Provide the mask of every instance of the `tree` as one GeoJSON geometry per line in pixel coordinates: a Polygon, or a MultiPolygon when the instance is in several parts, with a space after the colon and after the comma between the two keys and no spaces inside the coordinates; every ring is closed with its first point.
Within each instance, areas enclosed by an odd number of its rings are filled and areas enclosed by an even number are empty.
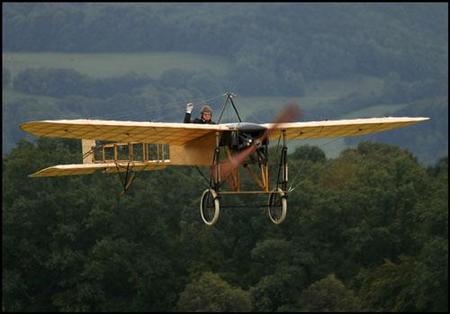
{"type": "Polygon", "coordinates": [[[299,147],[295,149],[295,150],[290,156],[296,160],[309,160],[313,162],[323,162],[326,160],[326,156],[324,152],[319,148],[317,146],[303,145],[299,147]]]}
{"type": "Polygon", "coordinates": [[[364,308],[374,311],[385,311],[389,312],[408,311],[418,311],[415,305],[417,293],[413,284],[417,275],[417,262],[412,257],[402,257],[399,263],[394,263],[389,260],[385,260],[384,264],[377,267],[365,269],[357,276],[357,286],[360,286],[359,292],[359,296],[364,302],[364,308]]]}
{"type": "Polygon", "coordinates": [[[40,68],[36,69],[27,69],[19,73],[14,79],[13,85],[16,90],[26,94],[43,95],[56,97],[60,97],[70,95],[82,94],[85,89],[90,85],[91,81],[89,78],[72,69],[57,69],[40,68]]]}
{"type": "Polygon", "coordinates": [[[177,304],[177,310],[180,311],[217,312],[224,312],[228,311],[237,312],[247,312],[252,310],[249,293],[239,288],[235,288],[231,286],[223,280],[216,273],[206,272],[201,274],[199,278],[194,280],[189,284],[185,288],[181,294],[177,304]]]}
{"type": "Polygon", "coordinates": [[[26,311],[87,311],[122,310],[167,311],[173,308],[179,288],[176,284],[174,266],[178,260],[171,255],[177,242],[167,237],[168,217],[161,214],[165,206],[171,206],[160,194],[151,195],[153,207],[148,201],[149,194],[141,185],[124,198],[117,197],[119,191],[117,178],[103,175],[49,178],[29,178],[28,175],[49,165],[81,162],[80,141],[40,138],[35,145],[23,140],[3,162],[4,175],[3,272],[7,278],[4,305],[7,310],[26,311]]]}
{"type": "Polygon", "coordinates": [[[361,310],[360,300],[354,294],[353,290],[347,288],[340,280],[336,278],[334,274],[327,275],[327,277],[316,282],[303,291],[299,301],[299,307],[301,311],[314,312],[352,312],[361,310]]]}
{"type": "MultiPolygon", "coordinates": [[[[306,280],[306,276],[304,270],[291,262],[288,262],[289,266],[284,266],[283,263],[276,265],[277,269],[272,273],[261,278],[261,279],[255,286],[251,288],[251,294],[254,305],[257,311],[268,312],[278,311],[287,306],[293,306],[300,295],[301,291],[305,286],[306,280]]],[[[274,254],[272,249],[272,254],[276,255],[276,253],[274,254]]]]}

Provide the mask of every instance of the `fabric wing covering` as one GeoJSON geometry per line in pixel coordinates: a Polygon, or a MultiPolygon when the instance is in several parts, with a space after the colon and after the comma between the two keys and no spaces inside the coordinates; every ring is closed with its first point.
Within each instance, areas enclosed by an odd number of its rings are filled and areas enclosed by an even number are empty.
{"type": "Polygon", "coordinates": [[[109,163],[75,164],[59,165],[46,168],[39,171],[30,175],[30,177],[42,177],[61,176],[80,175],[91,174],[99,170],[101,170],[106,173],[126,172],[127,169],[135,171],[146,171],[163,169],[167,166],[168,162],[148,162],[125,162],[109,163]]]}
{"type": "Polygon", "coordinates": [[[198,138],[215,131],[228,130],[224,125],[211,125],[197,124],[175,123],[151,122],[116,121],[112,120],[93,120],[81,119],[79,120],[50,120],[26,122],[21,125],[22,130],[37,136],[85,139],[90,139],[119,142],[140,142],[158,144],[165,144],[182,145],[194,139],[198,138]]]}
{"type": "MultiPolygon", "coordinates": [[[[281,130],[286,130],[286,137],[291,140],[298,139],[314,139],[330,137],[346,137],[364,135],[393,129],[403,127],[423,121],[427,120],[430,118],[422,117],[386,117],[382,118],[373,118],[355,119],[341,120],[319,121],[286,123],[278,124],[270,134],[269,138],[278,138],[281,134],[281,130]]],[[[263,126],[270,128],[272,124],[263,124],[263,126]]]]}

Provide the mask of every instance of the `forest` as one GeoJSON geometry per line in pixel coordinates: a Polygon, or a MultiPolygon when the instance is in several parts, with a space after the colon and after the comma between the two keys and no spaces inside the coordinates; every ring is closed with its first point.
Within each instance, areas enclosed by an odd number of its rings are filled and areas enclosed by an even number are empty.
{"type": "Polygon", "coordinates": [[[207,186],[199,173],[193,167],[177,167],[151,172],[141,172],[128,193],[120,197],[121,185],[117,175],[104,175],[46,178],[28,178],[30,173],[50,165],[81,161],[79,141],[40,138],[35,144],[23,139],[3,161],[3,310],[8,311],[326,311],[448,311],[448,158],[444,158],[431,167],[423,167],[410,152],[388,144],[365,142],[344,152],[337,159],[327,159],[322,151],[314,146],[302,146],[289,154],[291,180],[297,187],[289,195],[288,218],[280,225],[271,224],[265,209],[253,207],[259,200],[241,197],[228,201],[231,208],[222,209],[218,222],[212,228],[202,223],[198,209],[200,194],[207,186]]]}
{"type": "MultiPolygon", "coordinates": [[[[188,311],[321,312],[333,311],[448,312],[448,3],[3,3],[2,5],[2,184],[2,310],[6,312],[188,311]],[[42,178],[29,178],[30,174],[51,165],[81,163],[81,141],[31,137],[18,128],[25,121],[49,119],[101,119],[182,122],[186,102],[195,102],[196,110],[207,101],[218,112],[228,90],[237,94],[236,102],[250,122],[270,122],[288,99],[297,99],[304,114],[301,121],[310,121],[379,116],[428,116],[431,120],[402,129],[342,140],[343,148],[335,158],[324,152],[328,144],[298,143],[288,149],[291,192],[286,220],[278,226],[269,221],[267,210],[255,205],[268,201],[264,197],[248,196],[228,198],[216,224],[210,228],[202,222],[199,210],[200,195],[207,187],[203,176],[209,169],[178,166],[156,171],[139,172],[129,191],[123,196],[118,175],[98,173],[92,175],[42,178]]],[[[270,163],[277,164],[277,146],[270,147],[270,163]]]]}
{"type": "MultiPolygon", "coordinates": [[[[448,26],[447,4],[395,4],[371,3],[312,5],[307,3],[213,4],[204,3],[147,5],[138,3],[114,5],[98,3],[72,4],[8,4],[3,21],[3,49],[7,51],[76,51],[80,52],[143,51],[184,51],[231,56],[243,71],[234,71],[252,77],[256,74],[266,76],[273,75],[278,79],[286,76],[287,81],[304,78],[331,76],[343,77],[351,73],[379,74],[393,72],[410,81],[438,76],[444,79],[446,68],[442,67],[447,51],[443,43],[447,40],[448,26]]],[[[271,83],[265,79],[260,81],[271,83]]]]}

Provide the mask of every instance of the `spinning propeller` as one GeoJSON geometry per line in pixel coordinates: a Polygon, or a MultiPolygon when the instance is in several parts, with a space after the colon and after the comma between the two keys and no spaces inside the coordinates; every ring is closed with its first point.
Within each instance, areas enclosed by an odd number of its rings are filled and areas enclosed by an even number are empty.
{"type": "MultiPolygon", "coordinates": [[[[223,161],[218,165],[220,170],[220,174],[221,178],[226,178],[246,160],[246,158],[256,151],[269,136],[273,132],[275,131],[280,124],[288,122],[294,121],[299,118],[302,114],[300,109],[297,104],[293,103],[289,103],[278,115],[269,128],[266,129],[262,136],[253,140],[251,146],[236,154],[231,158],[227,160],[223,161]]],[[[217,164],[212,169],[214,177],[217,170],[217,164]]]]}

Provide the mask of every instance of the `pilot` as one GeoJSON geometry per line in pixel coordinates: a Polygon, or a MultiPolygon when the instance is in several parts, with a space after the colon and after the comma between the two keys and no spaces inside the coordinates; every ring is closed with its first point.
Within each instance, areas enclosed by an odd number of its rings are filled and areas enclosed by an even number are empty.
{"type": "Polygon", "coordinates": [[[186,107],[186,112],[184,120],[184,123],[189,123],[210,124],[217,124],[211,119],[212,117],[212,110],[210,106],[206,104],[204,105],[203,106],[201,110],[201,114],[200,118],[197,118],[192,121],[191,120],[191,114],[194,106],[193,103],[188,103],[186,107]]]}

